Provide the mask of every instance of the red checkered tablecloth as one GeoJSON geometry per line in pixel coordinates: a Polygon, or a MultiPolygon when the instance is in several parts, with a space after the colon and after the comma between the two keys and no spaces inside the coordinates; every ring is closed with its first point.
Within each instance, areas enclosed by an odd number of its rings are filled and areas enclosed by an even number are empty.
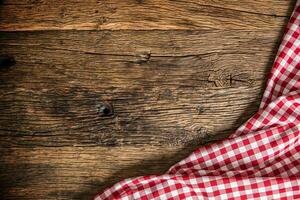
{"type": "Polygon", "coordinates": [[[127,179],[120,182],[98,194],[94,199],[101,200],[120,199],[124,200],[135,199],[188,199],[192,200],[205,199],[284,199],[300,199],[300,79],[300,0],[299,0],[290,19],[280,45],[274,65],[271,71],[263,97],[258,112],[232,134],[228,139],[199,148],[186,158],[173,166],[165,174],[159,175],[145,176],[127,179]]]}

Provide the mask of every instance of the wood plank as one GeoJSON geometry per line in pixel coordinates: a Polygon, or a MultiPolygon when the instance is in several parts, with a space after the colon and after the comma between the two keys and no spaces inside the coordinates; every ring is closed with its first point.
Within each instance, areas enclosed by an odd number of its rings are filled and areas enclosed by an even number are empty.
{"type": "Polygon", "coordinates": [[[23,0],[5,0],[0,7],[0,30],[4,31],[37,30],[122,30],[132,29],[135,30],[155,30],[159,29],[163,30],[178,29],[190,30],[191,29],[242,29],[251,30],[256,29],[273,30],[285,24],[289,17],[296,0],[291,0],[284,1],[280,0],[245,0],[241,1],[205,0],[190,0],[166,1],[160,0],[144,1],[138,0],[134,1],[128,0],[90,0],[86,1],[68,0],[52,0],[48,1],[40,0],[35,1],[23,0]]]}
{"type": "Polygon", "coordinates": [[[144,146],[142,147],[69,147],[47,148],[1,148],[0,167],[0,175],[1,185],[0,195],[1,199],[81,199],[91,199],[96,193],[122,179],[132,177],[143,175],[159,174],[163,173],[172,165],[189,154],[195,147],[189,147],[177,146],[176,148],[167,146],[163,147],[144,146]]]}
{"type": "Polygon", "coordinates": [[[147,57],[151,58],[157,56],[165,57],[194,56],[206,54],[230,54],[251,54],[258,55],[262,52],[272,52],[276,46],[276,42],[280,39],[282,33],[281,31],[282,27],[278,27],[275,31],[271,32],[268,30],[200,30],[192,31],[194,30],[160,31],[161,30],[153,31],[86,31],[58,31],[18,32],[0,32],[0,43],[3,53],[8,46],[25,49],[39,48],[44,51],[49,50],[62,50],[69,51],[73,53],[120,56],[135,56],[142,61],[147,57]]]}
{"type": "Polygon", "coordinates": [[[265,79],[266,72],[270,69],[275,54],[274,49],[279,34],[266,31],[165,31],[108,31],[104,33],[95,31],[67,32],[1,33],[1,53],[15,55],[18,64],[2,71],[0,75],[1,104],[0,123],[1,146],[116,146],[149,144],[159,146],[206,142],[225,137],[256,111],[265,79]],[[105,102],[113,106],[113,114],[109,116],[100,116],[99,109],[105,102]]]}
{"type": "Polygon", "coordinates": [[[291,13],[295,0],[244,0],[240,1],[222,0],[147,1],[115,0],[100,1],[92,0],[81,1],[75,0],[5,0],[0,3],[0,54],[7,54],[15,57],[17,64],[9,68],[0,69],[0,199],[89,199],[97,192],[124,178],[142,175],[163,173],[173,164],[182,159],[199,146],[225,137],[255,112],[258,106],[266,75],[270,69],[276,52],[276,44],[291,13]],[[102,111],[105,106],[111,110],[105,116],[102,111]],[[9,32],[7,31],[34,31],[32,32],[9,32]]]}

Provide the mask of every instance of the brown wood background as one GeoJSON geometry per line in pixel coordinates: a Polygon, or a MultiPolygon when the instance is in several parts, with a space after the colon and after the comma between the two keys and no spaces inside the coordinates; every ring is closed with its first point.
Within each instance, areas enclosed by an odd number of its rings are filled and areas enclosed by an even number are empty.
{"type": "Polygon", "coordinates": [[[17,62],[15,66],[0,69],[0,199],[89,199],[99,191],[124,178],[141,175],[162,173],[201,145],[224,138],[254,113],[258,107],[267,74],[272,66],[279,40],[295,4],[295,0],[175,0],[28,0],[2,0],[0,4],[0,53],[14,56],[17,62]],[[102,116],[98,109],[104,104],[110,104],[113,109],[109,116],[102,116]]]}

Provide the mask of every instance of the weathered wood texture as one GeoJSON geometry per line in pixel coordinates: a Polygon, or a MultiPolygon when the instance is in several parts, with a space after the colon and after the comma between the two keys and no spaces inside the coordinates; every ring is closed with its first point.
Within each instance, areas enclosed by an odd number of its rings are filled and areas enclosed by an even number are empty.
{"type": "Polygon", "coordinates": [[[111,30],[128,29],[148,30],[153,29],[205,29],[209,28],[218,29],[273,29],[283,25],[284,19],[289,17],[290,1],[278,0],[246,0],[242,1],[220,0],[186,0],[170,1],[154,0],[150,1],[146,0],[88,0],[84,1],[74,0],[9,0],[3,2],[0,18],[0,29],[7,30],[64,30],[68,29],[87,30],[100,30],[107,29],[111,30]]]}
{"type": "MultiPolygon", "coordinates": [[[[23,135],[11,141],[9,136],[2,139],[3,143],[51,145],[82,144],[86,145],[109,144],[117,145],[136,144],[164,144],[178,142],[187,142],[195,137],[231,131],[240,124],[239,118],[249,104],[258,104],[260,90],[272,52],[277,34],[267,32],[235,31],[152,31],[129,31],[100,33],[91,31],[73,32],[8,33],[1,37],[4,54],[14,54],[19,64],[1,73],[2,86],[2,113],[5,117],[2,124],[12,134],[23,135]],[[100,117],[97,110],[103,101],[113,104],[114,115],[109,117],[100,117]],[[19,113],[16,119],[10,115],[19,113]]],[[[247,112],[247,117],[253,113],[257,106],[253,106],[247,112]]]]}
{"type": "Polygon", "coordinates": [[[276,47],[295,1],[256,1],[252,0],[236,1],[188,1],[132,1],[128,0],[116,1],[80,1],[72,0],[60,1],[4,0],[0,5],[0,55],[13,55],[16,60],[16,65],[0,69],[0,199],[89,199],[97,192],[121,179],[133,176],[162,173],[175,163],[187,155],[198,146],[224,138],[245,121],[257,110],[266,78],[276,53],[276,47]],[[109,105],[109,111],[107,115],[100,114],[104,105],[109,105]]]}

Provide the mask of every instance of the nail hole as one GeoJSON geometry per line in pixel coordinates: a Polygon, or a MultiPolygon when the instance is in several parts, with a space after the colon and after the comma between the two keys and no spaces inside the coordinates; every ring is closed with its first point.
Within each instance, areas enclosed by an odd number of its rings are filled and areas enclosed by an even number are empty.
{"type": "Polygon", "coordinates": [[[111,105],[107,103],[100,103],[102,104],[98,105],[98,114],[101,116],[109,116],[113,115],[113,109],[111,105]]]}
{"type": "Polygon", "coordinates": [[[108,115],[110,112],[110,110],[109,109],[105,107],[104,109],[103,107],[103,111],[102,111],[104,115],[108,115]]]}

